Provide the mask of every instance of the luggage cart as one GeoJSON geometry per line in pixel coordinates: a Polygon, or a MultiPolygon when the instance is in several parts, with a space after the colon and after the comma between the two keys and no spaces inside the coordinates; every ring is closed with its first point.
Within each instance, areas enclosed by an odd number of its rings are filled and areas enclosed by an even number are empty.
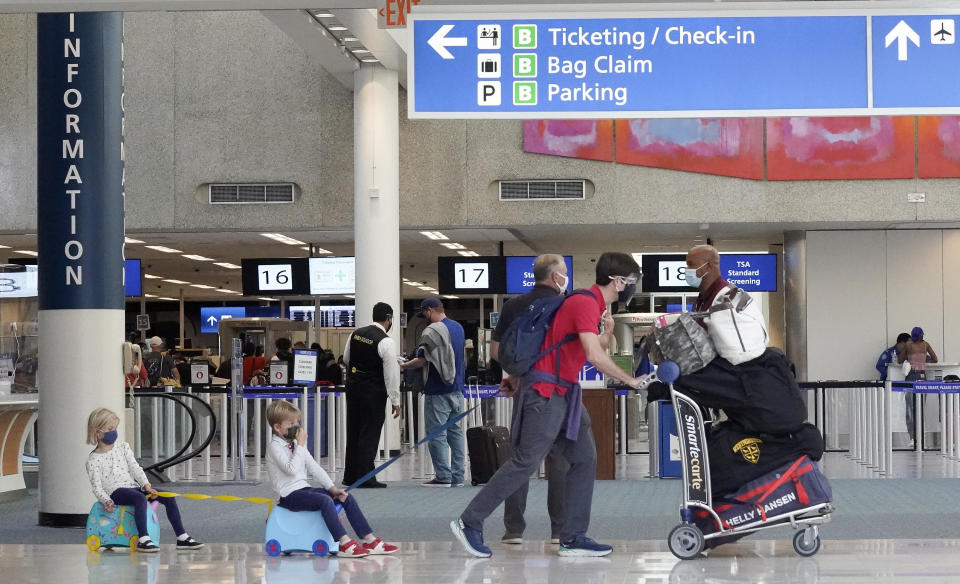
{"type": "Polygon", "coordinates": [[[709,457],[706,444],[703,418],[700,407],[689,397],[676,390],[673,383],[679,376],[681,368],[671,361],[667,361],[658,366],[657,375],[660,381],[669,385],[680,437],[684,492],[680,513],[681,523],[672,529],[668,537],[668,545],[671,552],[681,560],[695,558],[702,552],[708,540],[739,537],[762,530],[789,526],[794,529],[793,547],[800,556],[813,556],[820,548],[819,526],[830,521],[833,508],[829,502],[821,503],[731,527],[725,524],[714,509],[710,484],[709,457]],[[694,523],[694,515],[697,510],[705,510],[719,527],[717,532],[706,534],[694,523]]]}

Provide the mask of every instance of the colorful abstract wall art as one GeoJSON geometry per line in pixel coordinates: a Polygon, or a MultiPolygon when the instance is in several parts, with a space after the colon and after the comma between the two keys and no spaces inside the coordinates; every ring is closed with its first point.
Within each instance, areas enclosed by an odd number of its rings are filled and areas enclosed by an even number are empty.
{"type": "Polygon", "coordinates": [[[928,116],[918,118],[918,170],[920,178],[951,178],[960,177],[960,116],[928,116]]]}
{"type": "Polygon", "coordinates": [[[875,117],[800,117],[767,119],[767,179],[773,180],[885,179],[911,178],[915,176],[914,117],[875,117]]]}
{"type": "Polygon", "coordinates": [[[633,120],[618,120],[616,127],[616,160],[620,163],[753,179],[763,179],[763,119],[637,119],[633,120]]]}
{"type": "Polygon", "coordinates": [[[613,122],[609,120],[524,120],[524,152],[545,154],[611,162],[613,158],[613,122]]]}

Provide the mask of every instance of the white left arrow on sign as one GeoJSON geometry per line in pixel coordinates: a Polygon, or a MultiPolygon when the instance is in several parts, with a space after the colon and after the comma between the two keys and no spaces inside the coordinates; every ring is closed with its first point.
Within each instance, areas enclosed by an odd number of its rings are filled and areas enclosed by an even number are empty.
{"type": "Polygon", "coordinates": [[[450,24],[444,24],[431,37],[428,41],[428,45],[432,47],[442,59],[453,59],[455,58],[446,47],[461,46],[467,46],[468,40],[466,37],[445,37],[455,26],[450,24]]]}
{"type": "Polygon", "coordinates": [[[898,44],[897,49],[899,62],[908,60],[907,51],[907,42],[908,40],[918,47],[920,46],[920,37],[905,21],[901,20],[885,37],[885,48],[890,46],[895,40],[898,44]]]}

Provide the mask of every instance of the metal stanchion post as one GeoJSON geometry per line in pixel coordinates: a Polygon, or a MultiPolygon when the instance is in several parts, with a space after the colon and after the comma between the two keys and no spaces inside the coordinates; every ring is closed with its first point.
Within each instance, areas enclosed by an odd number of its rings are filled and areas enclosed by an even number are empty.
{"type": "MultiPolygon", "coordinates": [[[[211,472],[211,454],[212,442],[203,450],[203,475],[210,478],[211,472]]],[[[209,416],[205,416],[203,426],[203,436],[206,437],[210,433],[212,421],[209,416]]],[[[210,393],[205,391],[200,394],[200,398],[209,406],[210,402],[210,393]]]]}
{"type": "Polygon", "coordinates": [[[219,431],[220,435],[220,445],[221,469],[225,479],[228,472],[228,457],[230,437],[228,430],[229,416],[228,407],[229,393],[221,393],[221,408],[220,427],[219,431]]]}
{"type": "Polygon", "coordinates": [[[264,446],[261,439],[261,430],[263,422],[262,403],[262,399],[255,399],[252,404],[254,417],[254,438],[255,460],[258,464],[262,461],[264,446]]]}
{"type": "MultiPolygon", "coordinates": [[[[134,420],[135,427],[134,431],[135,439],[135,455],[138,459],[142,459],[142,435],[141,412],[140,400],[133,398],[134,420]]],[[[131,395],[133,395],[133,390],[131,390],[131,395]]]]}
{"type": "Polygon", "coordinates": [[[922,398],[922,394],[912,393],[910,398],[914,400],[915,408],[914,407],[915,414],[914,418],[915,426],[915,452],[922,452],[923,442],[923,430],[924,426],[923,421],[923,409],[924,401],[922,398]]]}
{"type": "Polygon", "coordinates": [[[892,384],[889,380],[884,383],[883,391],[884,409],[883,428],[884,450],[884,458],[883,471],[888,476],[892,476],[892,454],[893,450],[892,445],[892,384]]]}
{"type": "MultiPolygon", "coordinates": [[[[424,414],[425,416],[425,394],[421,393],[418,397],[418,411],[419,415],[418,420],[418,442],[426,436],[424,414]]],[[[424,449],[419,453],[420,467],[420,471],[419,478],[427,478],[428,474],[426,468],[426,461],[429,455],[428,452],[428,444],[424,444],[424,449]]]]}
{"type": "Polygon", "coordinates": [[[953,456],[955,459],[960,458],[960,398],[955,394],[951,394],[954,396],[952,413],[951,418],[951,422],[954,428],[953,435],[954,442],[953,447],[953,456]]]}
{"type": "MultiPolygon", "coordinates": [[[[193,480],[193,458],[189,458],[184,462],[185,473],[184,480],[193,480]]],[[[180,416],[183,423],[183,433],[189,435],[186,431],[186,413],[185,409],[181,408],[182,415],[180,416]]],[[[191,443],[191,449],[196,442],[200,428],[197,426],[193,441],[191,443]]],[[[193,400],[188,398],[184,401],[189,401],[188,407],[189,407],[193,410],[192,406],[193,400]]],[[[188,385],[187,392],[192,394],[192,389],[188,385]]]]}
{"type": "MultiPolygon", "coordinates": [[[[337,402],[337,437],[338,455],[342,455],[342,459],[345,463],[346,428],[346,394],[342,392],[337,394],[336,400],[337,402]]],[[[343,468],[342,464],[337,468],[343,468]]]]}
{"type": "Polygon", "coordinates": [[[940,455],[946,455],[947,451],[946,413],[947,409],[946,396],[942,393],[938,393],[938,400],[940,423],[940,430],[939,434],[940,450],[940,455]]]}
{"type": "Polygon", "coordinates": [[[410,391],[405,393],[405,410],[404,415],[407,431],[407,444],[412,447],[417,441],[416,435],[414,429],[414,424],[415,420],[413,403],[414,405],[414,392],[410,391]]]}
{"type": "Polygon", "coordinates": [[[318,387],[314,387],[314,404],[312,410],[314,434],[313,435],[313,445],[314,459],[319,462],[322,455],[322,434],[324,430],[322,423],[322,412],[321,395],[318,387]]]}
{"type": "Polygon", "coordinates": [[[151,426],[152,441],[151,445],[151,449],[154,463],[159,462],[160,458],[160,426],[162,422],[162,412],[158,401],[160,399],[155,397],[151,398],[153,415],[151,426]]]}
{"type": "Polygon", "coordinates": [[[326,394],[327,410],[327,441],[328,463],[331,472],[335,471],[337,464],[336,433],[336,412],[335,393],[331,390],[326,394]]]}
{"type": "Polygon", "coordinates": [[[627,403],[627,399],[625,395],[619,395],[618,400],[619,434],[620,455],[627,455],[627,403]]]}
{"type": "MultiPolygon", "coordinates": [[[[165,444],[164,456],[170,456],[175,450],[175,435],[176,419],[174,413],[174,403],[170,400],[164,400],[164,446],[165,444]]],[[[164,392],[170,394],[174,391],[171,386],[164,386],[164,392]]]]}

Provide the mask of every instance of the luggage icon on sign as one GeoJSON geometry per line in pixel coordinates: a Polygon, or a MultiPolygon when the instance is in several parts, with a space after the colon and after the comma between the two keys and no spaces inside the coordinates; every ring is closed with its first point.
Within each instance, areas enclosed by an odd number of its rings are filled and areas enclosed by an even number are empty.
{"type": "Polygon", "coordinates": [[[478,78],[501,78],[501,55],[498,53],[482,53],[478,55],[478,78]]]}

